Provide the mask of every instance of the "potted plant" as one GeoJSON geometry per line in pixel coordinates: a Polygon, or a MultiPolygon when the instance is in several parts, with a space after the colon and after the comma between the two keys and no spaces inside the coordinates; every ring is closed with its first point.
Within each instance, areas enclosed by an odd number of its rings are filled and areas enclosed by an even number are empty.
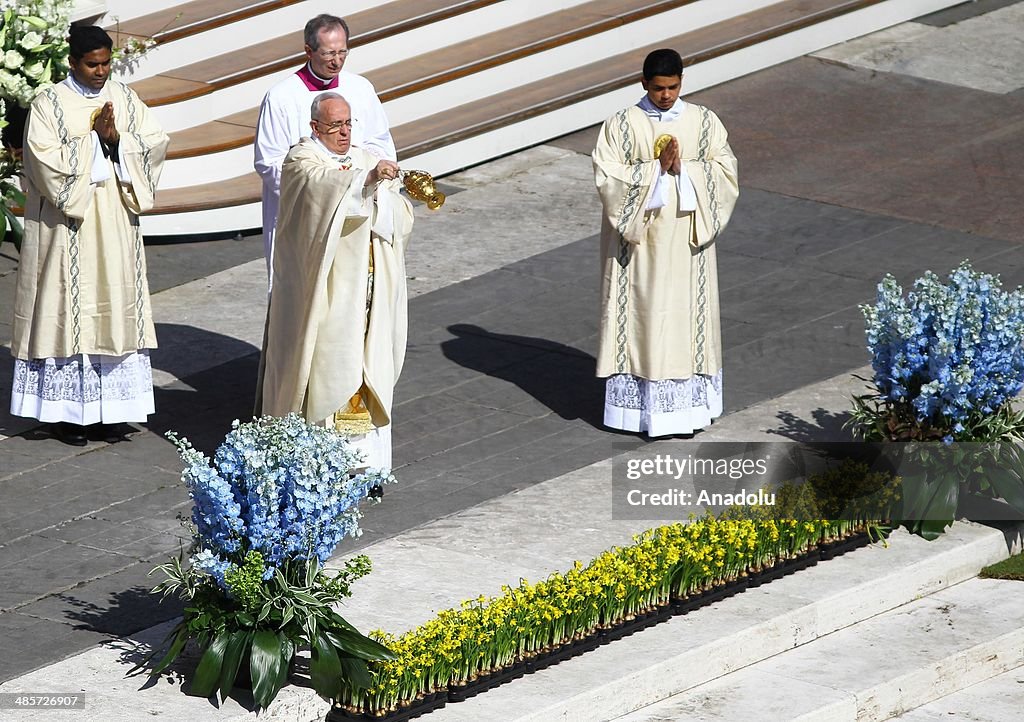
{"type": "Polygon", "coordinates": [[[855,397],[850,424],[856,435],[867,441],[912,442],[896,457],[902,460],[903,504],[902,519],[910,530],[934,539],[953,520],[961,492],[1002,498],[1024,512],[1024,465],[1017,443],[1024,440],[1024,414],[1011,404],[1024,385],[1024,290],[1005,291],[998,277],[977,272],[966,259],[944,281],[931,271],[924,273],[907,295],[890,274],[879,285],[876,303],[862,306],[873,373],[870,393],[855,397]]]}
{"type": "Polygon", "coordinates": [[[191,683],[191,693],[199,696],[226,695],[239,680],[250,680],[256,706],[266,708],[286,682],[291,661],[300,648],[310,651],[309,672],[313,688],[327,699],[334,699],[348,689],[364,689],[371,683],[366,662],[393,659],[389,649],[356,631],[334,608],[350,594],[350,584],[371,570],[365,555],[348,561],[340,571],[328,572],[323,566],[343,538],[360,534],[358,505],[368,497],[369,488],[393,481],[389,473],[370,469],[356,474],[360,461],[355,451],[334,430],[313,426],[294,414],[283,418],[263,417],[242,425],[237,420],[212,460],[170,433],[185,464],[182,476],[193,500],[194,538],[187,567],[179,558],[155,568],[168,577],[152,590],[163,595],[175,594],[185,601],[184,618],[166,638],[166,651],[150,673],[159,674],[175,660],[192,639],[203,651],[191,683]]]}

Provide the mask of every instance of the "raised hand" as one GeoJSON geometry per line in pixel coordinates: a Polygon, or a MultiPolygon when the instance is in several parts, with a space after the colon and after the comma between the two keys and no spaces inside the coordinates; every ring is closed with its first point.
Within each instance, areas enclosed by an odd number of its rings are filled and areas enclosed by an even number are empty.
{"type": "Polygon", "coordinates": [[[115,123],[113,104],[108,101],[99,112],[93,123],[93,128],[104,143],[110,146],[116,145],[119,141],[119,134],[116,128],[115,123]]]}
{"type": "Polygon", "coordinates": [[[399,171],[399,166],[393,161],[382,159],[378,163],[367,175],[365,185],[369,186],[384,180],[390,180],[398,177],[399,171]]]}
{"type": "Polygon", "coordinates": [[[659,156],[659,161],[661,166],[662,172],[668,172],[674,174],[678,174],[681,169],[679,144],[677,139],[673,137],[665,146],[662,150],[659,156]]]}

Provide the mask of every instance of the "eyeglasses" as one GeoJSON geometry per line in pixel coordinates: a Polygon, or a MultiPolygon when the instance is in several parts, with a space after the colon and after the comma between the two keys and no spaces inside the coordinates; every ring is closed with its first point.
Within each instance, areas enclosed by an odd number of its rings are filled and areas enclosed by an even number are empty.
{"type": "Polygon", "coordinates": [[[321,58],[325,60],[340,59],[344,59],[347,55],[349,51],[347,48],[342,50],[330,51],[317,51],[317,55],[321,58]]]}
{"type": "Polygon", "coordinates": [[[312,121],[319,126],[322,126],[326,129],[321,132],[328,135],[336,133],[340,131],[342,127],[350,129],[352,128],[352,120],[340,121],[329,124],[324,123],[318,120],[312,121]]]}

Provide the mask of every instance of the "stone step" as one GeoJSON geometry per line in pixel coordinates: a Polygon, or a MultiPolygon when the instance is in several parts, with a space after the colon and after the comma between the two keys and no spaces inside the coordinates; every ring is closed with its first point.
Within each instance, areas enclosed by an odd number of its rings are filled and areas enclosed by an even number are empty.
{"type": "Polygon", "coordinates": [[[1024,704],[1024,667],[1019,667],[941,698],[894,718],[904,722],[948,722],[952,720],[970,720],[974,722],[1006,722],[1020,718],[1024,704]]]}
{"type": "MultiPolygon", "coordinates": [[[[754,719],[868,722],[885,720],[1024,665],[1024,585],[1011,581],[974,578],[892,610],[619,718],[620,722],[660,722],[680,719],[706,721],[754,719]]],[[[1019,689],[1017,711],[1023,698],[1019,689]]]]}
{"type": "MultiPolygon", "coordinates": [[[[417,81],[401,81],[399,96],[390,98],[387,82],[376,87],[383,94],[402,163],[443,175],[599,122],[616,110],[637,100],[639,67],[645,52],[656,47],[679,47],[689,64],[686,92],[691,92],[950,5],[954,0],[791,0],[777,4],[766,0],[745,0],[728,4],[696,0],[687,3],[646,2],[665,11],[548,48],[545,42],[525,43],[522,57],[504,52],[501,65],[483,68],[491,53],[481,46],[479,61],[464,64],[474,72],[427,87],[417,81]]],[[[258,184],[251,174],[252,109],[273,76],[224,87],[208,95],[159,107],[158,116],[170,132],[183,132],[163,174],[157,209],[142,221],[147,235],[169,235],[255,228],[260,224],[258,184]],[[188,129],[217,121],[214,132],[188,129]]],[[[422,66],[408,57],[410,51],[441,56],[446,45],[422,47],[404,34],[365,46],[349,63],[349,69],[369,75],[406,72],[401,63],[422,66]]],[[[518,26],[507,18],[504,23],[464,28],[461,38],[447,36],[432,24],[416,30],[452,45],[463,39],[504,38],[493,32],[518,26]]],[[[594,0],[561,0],[546,4],[542,13],[521,15],[520,26],[537,16],[574,6],[602,5],[594,0]]],[[[463,15],[462,23],[512,6],[499,2],[463,15]]],[[[562,40],[576,36],[563,32],[562,40]]]]}

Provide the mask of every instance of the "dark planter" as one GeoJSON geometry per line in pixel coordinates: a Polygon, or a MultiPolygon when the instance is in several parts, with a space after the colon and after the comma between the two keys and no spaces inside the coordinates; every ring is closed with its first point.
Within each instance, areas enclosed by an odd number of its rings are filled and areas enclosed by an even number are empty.
{"type": "Polygon", "coordinates": [[[444,707],[448,701],[448,692],[443,690],[419,699],[407,706],[381,716],[363,712],[355,713],[337,706],[332,706],[326,717],[326,722],[405,722],[444,707]]]}

